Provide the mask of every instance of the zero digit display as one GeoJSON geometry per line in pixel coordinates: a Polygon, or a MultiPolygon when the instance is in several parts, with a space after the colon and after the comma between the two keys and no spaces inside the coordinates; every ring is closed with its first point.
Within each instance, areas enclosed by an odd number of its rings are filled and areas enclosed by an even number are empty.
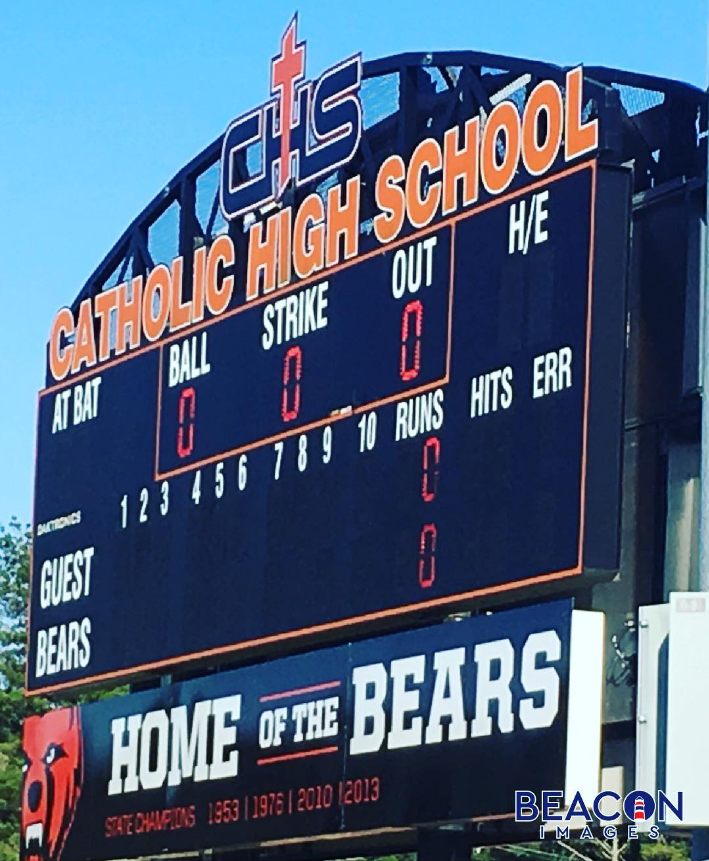
{"type": "Polygon", "coordinates": [[[405,269],[392,264],[392,253],[380,252],[316,280],[238,307],[230,317],[160,346],[160,364],[157,477],[169,477],[181,470],[254,448],[358,410],[369,409],[446,383],[448,374],[453,283],[450,248],[452,229],[447,226],[409,244],[405,269]]]}
{"type": "Polygon", "coordinates": [[[261,296],[44,390],[40,397],[28,689],[35,692],[171,666],[187,661],[323,636],[340,639],[351,626],[381,624],[519,589],[542,588],[592,570],[612,571],[617,561],[617,527],[627,183],[625,174],[602,171],[591,160],[261,296]]]}

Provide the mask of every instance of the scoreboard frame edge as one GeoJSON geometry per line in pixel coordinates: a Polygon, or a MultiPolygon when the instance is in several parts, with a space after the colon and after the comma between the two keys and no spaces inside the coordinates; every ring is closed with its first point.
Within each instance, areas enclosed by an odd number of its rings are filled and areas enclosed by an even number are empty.
{"type": "MultiPolygon", "coordinates": [[[[481,599],[489,599],[486,604],[500,604],[502,596],[538,597],[553,590],[555,598],[564,592],[557,587],[561,580],[571,582],[584,573],[588,498],[588,461],[591,387],[591,347],[593,342],[594,302],[596,219],[598,202],[599,160],[595,157],[576,164],[475,207],[462,211],[388,244],[281,290],[282,296],[313,281],[320,281],[339,270],[450,225],[454,230],[457,222],[530,193],[583,170],[591,170],[589,229],[589,251],[584,393],[584,417],[581,452],[580,512],[578,554],[575,567],[534,575],[524,579],[509,581],[464,592],[399,606],[189,653],[48,685],[29,688],[29,660],[25,667],[25,697],[70,690],[78,690],[107,682],[126,683],[162,670],[167,673],[186,664],[203,665],[211,659],[242,655],[260,659],[267,649],[282,643],[290,644],[285,653],[323,644],[329,631],[341,631],[355,636],[366,635],[381,629],[378,624],[388,619],[405,618],[416,621],[416,614],[424,614],[433,609],[446,607],[459,609],[481,599]]],[[[70,380],[46,387],[38,393],[38,406],[41,398],[128,360],[218,322],[239,310],[241,306],[215,318],[184,328],[180,332],[109,361],[94,369],[77,375],[70,380]]],[[[611,577],[615,570],[594,568],[585,572],[584,580],[611,577]]],[[[27,654],[30,655],[30,599],[27,617],[27,654]]],[[[318,425],[331,423],[344,416],[331,416],[320,421],[318,425]]],[[[201,462],[185,466],[180,472],[196,469],[205,464],[201,462]]],[[[29,591],[31,597],[33,585],[33,569],[31,565],[29,591]]],[[[628,285],[624,272],[623,296],[628,285]]],[[[452,296],[449,311],[450,322],[454,300],[452,296]]],[[[411,394],[407,392],[393,398],[398,400],[411,394]]],[[[338,638],[327,638],[328,643],[338,643],[338,638]]],[[[218,459],[234,454],[229,452],[212,459],[218,459]]],[[[627,246],[627,217],[624,241],[627,246]]],[[[284,435],[303,431],[299,428],[284,435]]]]}

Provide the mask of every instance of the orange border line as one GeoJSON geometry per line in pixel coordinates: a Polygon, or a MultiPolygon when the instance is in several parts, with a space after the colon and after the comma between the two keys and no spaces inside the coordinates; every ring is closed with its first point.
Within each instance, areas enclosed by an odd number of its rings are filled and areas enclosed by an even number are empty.
{"type": "Polygon", "coordinates": [[[449,296],[449,308],[447,341],[448,347],[445,378],[447,383],[450,377],[452,346],[453,310],[455,295],[454,285],[455,281],[455,253],[456,231],[456,224],[454,221],[451,225],[450,252],[450,273],[449,296]]]}
{"type": "MultiPolygon", "coordinates": [[[[306,424],[294,427],[282,432],[250,442],[239,447],[227,450],[180,467],[162,473],[156,472],[152,478],[155,482],[167,479],[252,450],[306,432],[373,409],[377,407],[422,393],[448,384],[449,378],[447,374],[442,377],[413,389],[361,405],[346,412],[316,420],[306,424]]],[[[158,431],[156,437],[160,436],[158,431]]]]}
{"type": "Polygon", "coordinates": [[[162,344],[159,352],[158,373],[157,398],[156,427],[155,428],[155,446],[154,459],[153,480],[157,481],[158,469],[159,437],[161,422],[162,381],[163,359],[163,351],[162,344]]]}
{"type": "MultiPolygon", "coordinates": [[[[579,528],[579,547],[578,562],[575,567],[531,576],[527,578],[447,596],[320,624],[177,656],[45,686],[25,690],[25,696],[44,694],[69,688],[76,689],[90,684],[115,679],[125,679],[138,674],[184,663],[295,639],[324,632],[356,627],[363,623],[376,621],[410,613],[467,601],[471,599],[510,592],[541,583],[547,583],[580,575],[583,570],[583,543],[585,535],[585,481],[587,449],[586,445],[588,414],[590,369],[591,317],[587,310],[587,344],[586,391],[584,409],[584,426],[582,444],[582,463],[581,514],[579,528]]],[[[453,223],[510,199],[518,197],[544,185],[549,185],[564,177],[589,168],[592,172],[590,255],[593,259],[595,189],[596,181],[596,160],[589,160],[544,180],[539,181],[497,200],[489,202],[476,210],[466,212],[450,219],[453,223]]],[[[588,291],[592,290],[592,272],[589,268],[588,291]]],[[[30,576],[30,591],[32,588],[32,570],[30,576]]],[[[430,228],[417,234],[432,232],[430,228]]],[[[394,242],[384,250],[394,247],[394,242]]],[[[349,413],[333,419],[346,417],[349,413]]]]}
{"type": "Polygon", "coordinates": [[[313,283],[322,281],[342,270],[384,253],[464,219],[478,214],[498,205],[525,195],[534,190],[596,164],[594,160],[589,160],[568,168],[550,177],[542,178],[524,187],[488,201],[480,205],[448,217],[406,236],[331,267],[323,269],[313,275],[224,312],[218,316],[187,326],[157,341],[145,345],[70,378],[46,387],[39,392],[40,397],[74,384],[81,380],[95,375],[111,367],[177,340],[185,337],[248,309],[270,301],[274,301],[275,295],[282,296],[313,283]]]}
{"type": "Polygon", "coordinates": [[[36,419],[35,426],[34,455],[33,494],[33,501],[31,523],[31,538],[29,554],[29,578],[27,598],[27,610],[25,627],[26,645],[24,668],[25,690],[26,696],[29,688],[29,661],[31,641],[31,626],[32,596],[34,561],[34,553],[36,537],[36,504],[38,477],[39,445],[40,398],[39,392],[36,397],[35,412],[36,419]]]}
{"type": "Polygon", "coordinates": [[[288,698],[299,695],[323,690],[336,688],[341,686],[342,682],[338,680],[334,681],[328,682],[300,688],[266,695],[259,698],[259,702],[265,702],[283,698],[288,698]]]}
{"type": "Polygon", "coordinates": [[[38,688],[25,692],[34,695],[69,688],[76,688],[92,683],[118,678],[127,678],[139,673],[158,669],[162,667],[175,666],[196,660],[237,652],[241,650],[299,638],[327,631],[358,626],[362,623],[376,621],[404,614],[457,603],[477,597],[512,591],[538,583],[545,583],[582,574],[581,570],[577,567],[554,572],[534,575],[523,580],[513,581],[454,595],[406,605],[302,628],[241,642],[159,660],[38,688]]]}
{"type": "Polygon", "coordinates": [[[256,762],[258,766],[265,765],[296,759],[300,759],[308,757],[339,752],[339,746],[331,746],[322,748],[282,755],[278,755],[273,757],[258,759],[256,762]]]}
{"type": "Polygon", "coordinates": [[[592,329],[593,269],[595,238],[595,217],[597,174],[597,164],[594,159],[590,164],[592,177],[590,199],[589,250],[588,271],[585,375],[584,414],[582,433],[581,478],[580,492],[581,502],[579,529],[579,544],[578,565],[579,569],[583,570],[583,555],[585,539],[587,462],[587,452],[590,388],[591,343],[592,329]]]}
{"type": "MultiPolygon", "coordinates": [[[[402,400],[448,384],[450,377],[450,371],[452,347],[452,312],[454,296],[454,261],[455,224],[451,224],[448,296],[448,315],[445,371],[444,376],[410,389],[353,407],[349,411],[326,416],[303,425],[296,425],[280,432],[203,458],[161,473],[159,469],[159,459],[160,421],[162,393],[162,363],[158,385],[158,403],[155,462],[153,481],[158,482],[261,447],[331,424],[341,419],[367,412],[384,405],[402,400]]],[[[246,306],[240,306],[239,311],[261,303],[268,296],[257,300],[246,306]]],[[[288,287],[288,291],[302,287],[304,282],[288,287]]],[[[372,253],[382,253],[381,248],[372,253]]],[[[163,352],[161,348],[160,354],[161,364],[163,352]]]]}

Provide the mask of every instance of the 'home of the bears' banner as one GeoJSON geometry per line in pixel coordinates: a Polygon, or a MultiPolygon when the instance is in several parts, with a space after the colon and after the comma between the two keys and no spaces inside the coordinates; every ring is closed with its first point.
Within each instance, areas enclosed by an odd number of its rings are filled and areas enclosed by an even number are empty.
{"type": "Polygon", "coordinates": [[[53,711],[25,722],[23,737],[25,764],[22,792],[22,858],[38,861],[88,861],[330,835],[511,814],[516,789],[596,788],[603,657],[603,616],[575,610],[565,601],[454,622],[300,655],[89,705],[53,711]]]}

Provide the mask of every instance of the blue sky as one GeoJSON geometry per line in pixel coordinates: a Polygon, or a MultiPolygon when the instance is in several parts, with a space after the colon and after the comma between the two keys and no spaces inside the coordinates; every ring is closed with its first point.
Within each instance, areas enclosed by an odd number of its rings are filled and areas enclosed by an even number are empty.
{"type": "Polygon", "coordinates": [[[126,0],[112,3],[35,1],[31,4],[4,4],[0,16],[3,47],[0,53],[0,236],[0,365],[2,369],[2,397],[0,401],[0,525],[15,515],[27,523],[31,516],[36,392],[42,384],[46,338],[55,311],[71,299],[131,220],[181,166],[223,131],[231,118],[268,98],[269,58],[276,52],[282,31],[296,7],[299,12],[299,37],[307,39],[309,76],[357,50],[367,59],[410,50],[475,49],[566,64],[607,65],[706,85],[707,0],[684,0],[680,3],[633,0],[597,0],[593,3],[568,0],[509,0],[502,2],[387,0],[340,3],[304,0],[297,7],[285,2],[126,0]]]}

